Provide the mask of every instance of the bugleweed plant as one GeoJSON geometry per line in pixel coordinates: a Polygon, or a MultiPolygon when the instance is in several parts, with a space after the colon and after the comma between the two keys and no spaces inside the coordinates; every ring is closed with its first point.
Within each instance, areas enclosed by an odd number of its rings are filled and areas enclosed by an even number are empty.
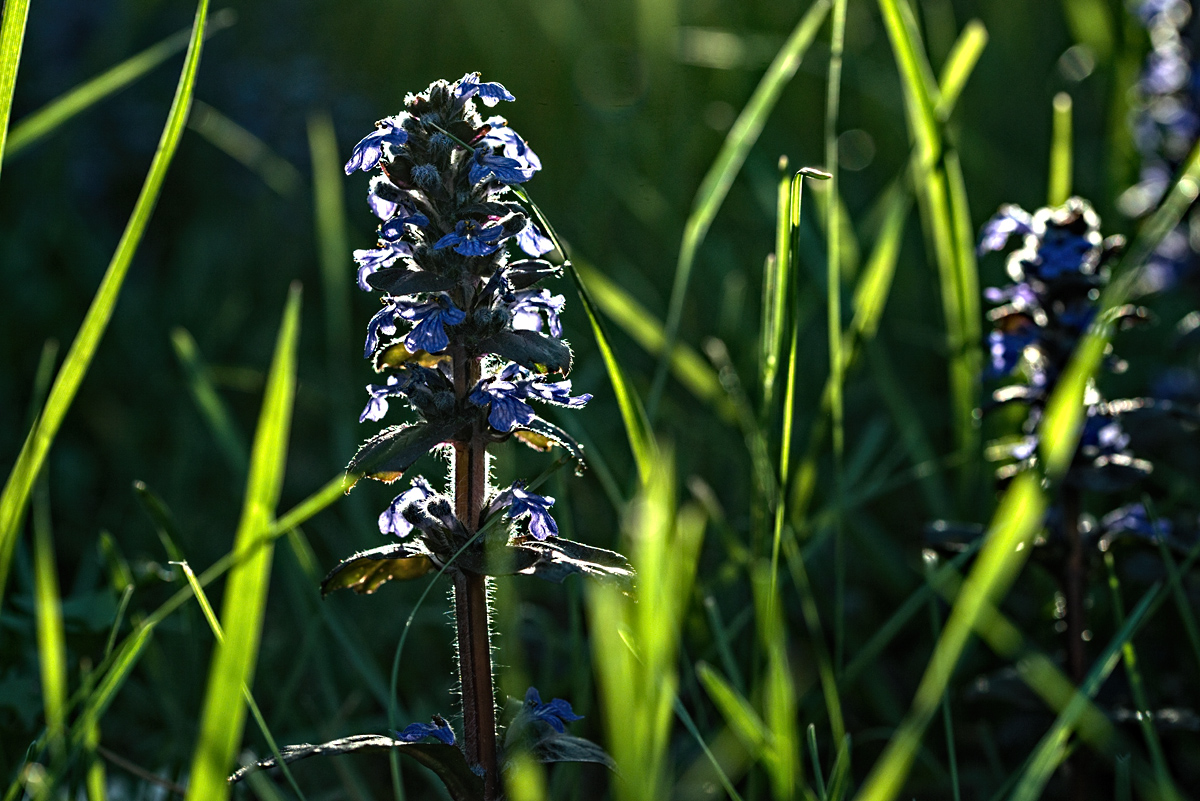
{"type": "Polygon", "coordinates": [[[369,399],[358,420],[379,421],[389,412],[389,399],[402,398],[418,419],[386,428],[363,444],[348,466],[351,486],[360,476],[393,483],[428,452],[440,453],[449,465],[446,492],[417,475],[378,517],[379,530],[393,542],[346,558],[323,580],[322,594],[343,588],[370,594],[388,580],[417,578],[435,570],[452,580],[462,708],[461,749],[453,727],[441,715],[387,735],[357,735],[317,746],[305,745],[281,749],[287,762],[313,755],[396,748],[435,770],[456,801],[501,798],[503,763],[522,751],[541,761],[612,762],[597,745],[566,734],[564,724],[579,719],[565,700],[545,701],[530,687],[519,713],[508,725],[503,749],[498,745],[488,586],[491,576],[523,574],[558,582],[577,572],[629,584],[633,571],[621,554],[562,539],[550,511],[555,499],[539,494],[524,479],[502,489],[491,484],[489,447],[514,438],[542,452],[559,445],[582,466],[582,450],[561,428],[539,416],[529,402],[581,408],[592,396],[571,394],[571,351],[563,340],[559,316],[566,300],[539,285],[562,270],[540,257],[555,248],[511,191],[542,167],[535,153],[501,116],[480,117],[474,99],[489,107],[515,98],[500,84],[481,82],[474,72],[453,83],[439,81],[405,100],[405,111],[383,120],[356,145],[345,172],[379,170],[369,183],[368,204],[380,221],[377,248],[355,251],[360,289],[382,292],[381,307],[368,323],[364,355],[386,379],[367,387],[369,399]]]}

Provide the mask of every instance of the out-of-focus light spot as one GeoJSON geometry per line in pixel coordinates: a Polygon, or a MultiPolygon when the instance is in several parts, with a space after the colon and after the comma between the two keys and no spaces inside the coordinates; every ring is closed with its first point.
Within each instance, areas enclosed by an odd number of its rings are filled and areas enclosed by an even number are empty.
{"type": "Polygon", "coordinates": [[[728,130],[734,122],[735,116],[735,111],[729,103],[715,99],[704,108],[703,118],[706,125],[714,130],[722,133],[728,130]]]}
{"type": "Polygon", "coordinates": [[[860,129],[853,129],[843,132],[838,138],[838,157],[840,165],[845,169],[851,171],[859,171],[865,169],[874,159],[876,152],[876,147],[873,139],[869,133],[860,129]]]}
{"type": "Polygon", "coordinates": [[[1088,46],[1081,44],[1076,44],[1066,50],[1060,57],[1057,64],[1060,74],[1069,81],[1079,82],[1091,75],[1095,68],[1096,62],[1095,56],[1088,46]]]}

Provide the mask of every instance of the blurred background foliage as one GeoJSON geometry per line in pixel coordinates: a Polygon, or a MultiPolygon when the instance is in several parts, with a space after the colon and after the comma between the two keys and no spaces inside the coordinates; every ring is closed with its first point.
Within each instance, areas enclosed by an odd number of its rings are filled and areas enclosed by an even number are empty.
{"type": "MultiPolygon", "coordinates": [[[[399,111],[405,93],[472,70],[505,84],[519,101],[500,110],[540,154],[545,167],[528,188],[577,258],[632,295],[656,321],[664,320],[685,218],[727,131],[808,3],[635,0],[263,0],[215,5],[232,13],[206,43],[191,119],[110,328],[49,458],[50,500],[72,685],[102,654],[129,574],[135,586],[124,619],[136,622],[184,584],[172,558],[203,568],[230,550],[241,503],[248,448],[289,283],[305,284],[294,421],[280,510],[286,510],[334,477],[368,430],[355,424],[373,373],[357,354],[375,298],[354,289],[350,248],[371,247],[374,227],[361,174],[324,190],[334,238],[318,236],[313,172],[332,133],[341,160],[376,119],[399,111]],[[230,425],[217,431],[196,398],[203,378],[212,383],[230,425]],[[321,245],[332,243],[337,280],[322,272],[321,245]],[[162,502],[154,518],[134,481],[162,502]],[[347,214],[343,244],[337,238],[338,203],[347,214]]],[[[1074,192],[1094,201],[1107,233],[1131,232],[1114,199],[1138,174],[1125,115],[1147,38],[1118,0],[913,0],[935,70],[968,20],[981,20],[990,38],[947,128],[961,156],[975,231],[1003,201],[1034,208],[1046,202],[1052,96],[1064,90],[1074,98],[1074,192]]],[[[962,494],[957,476],[980,456],[955,452],[937,271],[912,213],[877,342],[847,378],[844,630],[839,625],[836,659],[846,663],[922,582],[923,529],[938,516],[985,523],[995,500],[986,467],[962,494]]],[[[133,205],[176,82],[180,55],[5,161],[0,190],[0,455],[11,464],[27,431],[35,374],[45,341],[70,342],[133,205]]],[[[385,728],[387,666],[419,586],[392,583],[373,597],[319,597],[299,548],[278,548],[254,691],[277,740],[295,742],[385,728]]],[[[718,664],[741,691],[755,695],[755,600],[746,553],[756,497],[743,431],[672,379],[654,421],[659,436],[673,444],[681,495],[702,500],[711,518],[681,642],[680,695],[738,780],[750,769],[695,676],[696,661],[718,664]]],[[[756,399],[763,261],[774,248],[778,161],[821,166],[829,26],[825,25],[778,102],[700,249],[682,317],[681,340],[698,352],[720,355],[719,339],[746,394],[756,399]]],[[[190,24],[192,4],[162,0],[33,0],[14,102],[13,124],[67,90],[190,24]]],[[[104,748],[168,782],[179,782],[191,756],[213,638],[191,605],[168,619],[101,725],[104,748]]],[[[839,144],[842,194],[865,256],[879,226],[874,204],[910,157],[901,84],[876,2],[849,2],[839,144]]],[[[589,717],[576,727],[600,737],[582,586],[575,580],[560,588],[501,581],[498,648],[502,691],[520,698],[519,674],[589,717]]],[[[595,466],[579,480],[559,473],[549,484],[564,535],[608,548],[617,546],[622,500],[631,497],[636,475],[610,385],[576,296],[564,278],[576,388],[597,395],[584,414],[561,420],[588,448],[595,466]]],[[[973,647],[953,689],[962,785],[984,799],[1025,757],[1053,714],[994,678],[1004,663],[973,647]]],[[[0,756],[6,782],[43,725],[34,634],[32,543],[22,536],[0,623],[0,756]]],[[[934,640],[923,624],[910,624],[841,695],[860,779],[906,708],[934,640]]],[[[796,449],[806,444],[826,378],[824,227],[810,202],[801,228],[796,449]]],[[[400,707],[411,721],[452,708],[452,645],[440,589],[417,617],[401,667],[400,707]]],[[[319,573],[350,552],[380,544],[374,518],[393,493],[366,484],[304,526],[319,573]]],[[[1172,355],[1166,344],[1195,296],[1179,293],[1152,301],[1160,321],[1120,342],[1131,370],[1113,378],[1112,395],[1143,392],[1172,355]]],[[[828,515],[834,495],[826,444],[810,516],[796,519],[822,619],[832,619],[836,590],[828,515]]],[[[1158,705],[1195,699],[1195,667],[1171,655],[1180,622],[1165,608],[1138,637],[1158,705]]],[[[816,722],[825,759],[834,758],[797,593],[790,583],[782,592],[802,724],[816,722]]],[[[1053,575],[1035,565],[1022,578],[1006,607],[1030,639],[1056,654],[1053,575]]],[[[1195,444],[1148,432],[1139,453],[1164,465],[1148,489],[1166,509],[1188,497],[1198,457],[1195,444]]],[[[298,768],[306,783],[361,799],[387,795],[386,760],[360,757],[298,768]]],[[[721,794],[693,739],[678,726],[671,749],[681,799],[721,794]]],[[[927,798],[949,798],[941,730],[930,734],[909,788],[927,798]]],[[[561,766],[550,775],[551,798],[603,798],[602,768],[561,766]]],[[[1180,787],[1200,784],[1194,714],[1166,740],[1180,787]]],[[[644,397],[656,359],[610,320],[615,351],[644,397]]],[[[500,448],[496,471],[501,482],[542,469],[546,457],[500,448]]],[[[111,762],[112,798],[157,797],[143,780],[111,762]]],[[[1137,587],[1160,575],[1162,564],[1135,555],[1128,566],[1137,587]]],[[[1001,258],[982,261],[981,286],[1002,281],[1001,258]]],[[[766,797],[770,783],[751,774],[747,797],[766,797]]],[[[415,773],[406,779],[416,798],[436,792],[415,773]]],[[[1107,596],[1096,583],[1094,620],[1106,620],[1107,596]]],[[[988,420],[985,436],[1012,431],[1013,419],[988,420]]],[[[267,747],[251,727],[246,744],[261,755],[267,747]]]]}

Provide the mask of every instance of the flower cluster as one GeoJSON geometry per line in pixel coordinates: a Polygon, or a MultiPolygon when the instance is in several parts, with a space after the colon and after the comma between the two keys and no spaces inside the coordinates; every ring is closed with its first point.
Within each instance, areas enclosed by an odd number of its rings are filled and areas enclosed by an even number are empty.
{"type": "MultiPolygon", "coordinates": [[[[1192,37],[1189,32],[1192,10],[1189,0],[1142,0],[1135,13],[1139,21],[1147,28],[1151,45],[1138,85],[1130,122],[1135,144],[1142,157],[1139,180],[1118,198],[1118,207],[1127,217],[1142,217],[1157,207],[1169,188],[1174,177],[1200,137],[1200,86],[1196,79],[1192,37]]],[[[1197,251],[1196,236],[1188,231],[1200,227],[1200,217],[1184,222],[1165,237],[1148,262],[1143,273],[1142,290],[1148,292],[1169,288],[1194,271],[1197,251]]]]}

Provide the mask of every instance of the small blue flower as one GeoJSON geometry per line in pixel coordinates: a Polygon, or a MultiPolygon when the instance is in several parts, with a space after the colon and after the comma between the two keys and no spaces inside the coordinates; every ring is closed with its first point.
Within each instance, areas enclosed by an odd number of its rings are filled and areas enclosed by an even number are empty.
{"type": "Polygon", "coordinates": [[[558,382],[546,383],[534,381],[529,382],[529,394],[545,402],[570,408],[581,408],[593,398],[588,392],[575,397],[570,395],[572,383],[570,379],[558,382]]]}
{"type": "Polygon", "coordinates": [[[411,481],[411,488],[396,496],[391,503],[378,518],[378,526],[381,533],[393,535],[403,539],[413,532],[414,526],[404,517],[403,512],[408,506],[431,497],[435,494],[432,488],[423,477],[417,476],[411,481]]]}
{"type": "Polygon", "coordinates": [[[398,116],[386,118],[376,123],[376,130],[362,139],[354,148],[350,159],[345,166],[345,172],[348,176],[357,170],[370,171],[381,161],[386,146],[397,148],[405,144],[408,138],[407,132],[400,127],[402,119],[398,116]]]}
{"type": "Polygon", "coordinates": [[[489,507],[493,512],[508,506],[507,516],[514,521],[527,517],[529,531],[536,539],[541,540],[558,536],[558,528],[548,509],[555,503],[555,498],[528,492],[524,489],[525,482],[518,480],[509,488],[498,495],[492,502],[489,507]]]}
{"type": "Polygon", "coordinates": [[[433,724],[417,723],[410,724],[401,732],[395,732],[396,738],[404,742],[413,743],[418,742],[428,737],[433,737],[447,745],[454,745],[456,741],[454,733],[448,722],[439,716],[434,715],[433,724]]]}
{"type": "Polygon", "coordinates": [[[426,303],[408,304],[399,312],[402,318],[416,324],[405,338],[405,348],[410,354],[421,350],[433,354],[446,349],[450,343],[444,325],[457,325],[465,319],[466,313],[457,308],[445,293],[441,293],[426,303]]]}
{"type": "Polygon", "coordinates": [[[478,147],[474,152],[473,159],[469,172],[469,180],[474,185],[493,178],[497,181],[506,185],[517,184],[527,181],[532,177],[534,170],[522,167],[518,160],[492,154],[491,147],[478,147]]]}
{"type": "Polygon", "coordinates": [[[412,379],[411,375],[406,375],[403,381],[398,375],[389,375],[384,385],[368,385],[366,389],[370,396],[367,404],[360,416],[359,421],[361,423],[367,420],[378,421],[385,415],[388,409],[388,403],[387,398],[403,395],[411,383],[412,379]]]}
{"type": "Polygon", "coordinates": [[[542,167],[540,159],[524,139],[508,126],[507,120],[499,116],[493,116],[484,122],[488,132],[480,138],[480,143],[492,146],[501,146],[503,156],[518,162],[521,168],[534,172],[539,171],[542,167]]]}
{"type": "Polygon", "coordinates": [[[489,107],[493,107],[500,101],[514,101],[515,97],[498,82],[479,83],[480,72],[466,73],[459,81],[454,93],[458,98],[465,99],[478,95],[484,104],[489,107]]]}
{"type": "Polygon", "coordinates": [[[1100,413],[1089,413],[1085,420],[1078,447],[1081,454],[1088,457],[1111,455],[1123,453],[1128,449],[1131,439],[1115,417],[1100,413]]]}
{"type": "Polygon", "coordinates": [[[527,289],[517,291],[509,308],[513,316],[512,327],[517,330],[529,330],[541,332],[543,324],[543,313],[552,336],[561,337],[562,327],[559,317],[565,305],[565,298],[561,295],[552,295],[548,289],[535,290],[527,289]]]}
{"type": "Polygon", "coordinates": [[[518,245],[527,255],[538,257],[554,249],[553,242],[541,232],[531,219],[526,226],[517,236],[518,245]]]}
{"type": "Polygon", "coordinates": [[[505,237],[504,226],[496,222],[485,226],[474,220],[467,219],[458,221],[453,232],[448,233],[439,239],[433,246],[435,250],[451,247],[462,256],[481,256],[490,254],[498,249],[500,243],[505,237]]]}
{"type": "Polygon", "coordinates": [[[367,335],[364,348],[364,358],[370,358],[378,346],[381,335],[390,336],[396,334],[398,321],[401,317],[401,309],[398,301],[391,299],[369,320],[367,335]]]}
{"type": "Polygon", "coordinates": [[[375,175],[370,182],[368,192],[368,204],[374,214],[382,220],[387,220],[394,216],[398,207],[405,201],[405,193],[396,186],[384,175],[375,175]]]}
{"type": "Polygon", "coordinates": [[[1036,335],[1027,331],[1006,332],[999,330],[991,330],[987,337],[990,360],[988,372],[988,377],[993,378],[1006,376],[1012,373],[1021,362],[1026,348],[1038,341],[1036,335]]]}
{"type": "Polygon", "coordinates": [[[532,408],[522,401],[528,394],[527,388],[519,383],[506,379],[503,374],[479,383],[469,397],[469,401],[478,406],[490,405],[488,421],[490,426],[497,431],[508,432],[521,425],[525,425],[532,421],[536,416],[532,408]]]}
{"type": "Polygon", "coordinates": [[[385,242],[380,248],[370,250],[362,249],[354,251],[353,256],[359,267],[357,275],[357,283],[360,288],[366,291],[371,291],[372,287],[367,283],[367,277],[381,269],[392,266],[399,258],[412,255],[412,246],[402,241],[385,242]]]}
{"type": "Polygon", "coordinates": [[[1026,235],[1032,233],[1032,217],[1019,206],[1008,204],[1001,207],[995,216],[985,224],[980,239],[978,250],[980,255],[990,252],[1002,250],[1007,244],[1009,237],[1015,235],[1026,235]]]}
{"type": "Polygon", "coordinates": [[[542,721],[548,724],[557,732],[564,733],[565,729],[564,723],[580,720],[584,717],[575,715],[568,701],[556,698],[547,703],[543,703],[536,688],[530,687],[526,693],[523,711],[529,713],[532,719],[542,721]]]}
{"type": "Polygon", "coordinates": [[[1121,534],[1130,534],[1156,542],[1170,537],[1172,526],[1170,520],[1161,520],[1151,521],[1143,504],[1135,503],[1115,509],[1100,520],[1100,529],[1106,538],[1121,534]]]}
{"type": "Polygon", "coordinates": [[[382,224],[380,228],[380,236],[384,241],[393,242],[401,238],[407,231],[406,225],[412,225],[420,227],[429,226],[429,220],[425,215],[401,205],[397,214],[382,224]]]}

